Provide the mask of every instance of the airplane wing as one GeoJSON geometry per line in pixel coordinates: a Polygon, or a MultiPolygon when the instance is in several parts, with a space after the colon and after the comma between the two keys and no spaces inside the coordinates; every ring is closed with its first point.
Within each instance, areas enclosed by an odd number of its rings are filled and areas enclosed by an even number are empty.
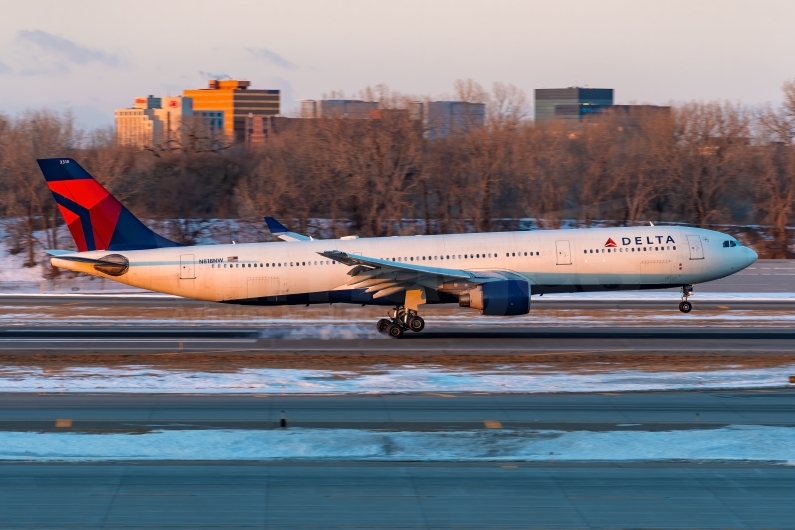
{"type": "Polygon", "coordinates": [[[264,217],[264,220],[270,231],[273,235],[284,241],[290,242],[299,241],[313,241],[312,237],[296,233],[290,231],[282,224],[273,217],[264,217]]]}
{"type": "Polygon", "coordinates": [[[473,287],[478,284],[504,279],[504,275],[487,271],[474,272],[458,269],[434,267],[374,258],[332,250],[317,253],[327,258],[352,267],[348,274],[353,278],[336,289],[338,290],[351,289],[366,289],[366,293],[375,293],[372,298],[381,298],[414,287],[425,287],[436,289],[459,291],[473,287]]]}

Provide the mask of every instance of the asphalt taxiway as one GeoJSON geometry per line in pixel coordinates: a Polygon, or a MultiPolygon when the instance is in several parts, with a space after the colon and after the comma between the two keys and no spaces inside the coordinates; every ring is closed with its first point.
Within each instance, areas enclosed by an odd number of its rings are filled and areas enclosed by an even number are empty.
{"type": "MultiPolygon", "coordinates": [[[[0,527],[93,528],[167,527],[172,528],[687,528],[787,528],[795,518],[795,467],[762,462],[557,462],[553,458],[540,462],[511,461],[471,463],[324,461],[187,461],[60,463],[7,462],[0,464],[0,527]]],[[[287,417],[287,427],[418,429],[487,428],[483,420],[499,421],[498,428],[614,429],[711,429],[727,424],[791,426],[795,423],[795,390],[632,393],[625,394],[304,396],[268,396],[56,395],[0,394],[0,429],[75,432],[132,432],[150,429],[231,428],[278,429],[282,409],[287,417]],[[70,419],[69,427],[55,427],[55,419],[70,419]]]]}
{"type": "Polygon", "coordinates": [[[11,393],[0,394],[0,430],[14,431],[21,430],[69,432],[138,432],[156,429],[261,429],[280,428],[280,419],[285,416],[288,427],[423,430],[486,428],[484,421],[499,421],[503,428],[526,428],[566,430],[660,430],[717,428],[729,425],[795,426],[795,388],[740,391],[591,393],[571,394],[524,394],[432,393],[364,395],[284,395],[274,394],[246,395],[90,394],[47,394],[11,393]],[[70,419],[70,426],[66,429],[56,426],[56,419],[70,419]]]}
{"type": "Polygon", "coordinates": [[[348,528],[722,528],[792,528],[795,517],[795,467],[735,464],[706,464],[692,467],[684,464],[528,464],[524,463],[472,464],[315,462],[253,463],[202,463],[164,462],[156,463],[28,464],[0,464],[0,526],[12,528],[271,528],[275,529],[348,528]]]}
{"type": "Polygon", "coordinates": [[[55,355],[92,355],[130,353],[167,353],[210,352],[214,354],[233,353],[237,355],[285,354],[308,355],[359,355],[374,356],[407,353],[414,355],[434,355],[454,353],[477,355],[512,352],[531,353],[572,352],[620,355],[629,352],[659,352],[668,354],[717,353],[728,355],[757,355],[791,353],[795,342],[795,328],[694,327],[577,327],[515,328],[480,326],[437,326],[417,334],[406,333],[403,339],[397,340],[373,333],[375,338],[347,339],[329,339],[311,338],[299,339],[271,337],[284,331],[247,328],[214,327],[106,327],[94,326],[51,328],[32,326],[11,326],[0,328],[0,355],[8,356],[55,355]]]}

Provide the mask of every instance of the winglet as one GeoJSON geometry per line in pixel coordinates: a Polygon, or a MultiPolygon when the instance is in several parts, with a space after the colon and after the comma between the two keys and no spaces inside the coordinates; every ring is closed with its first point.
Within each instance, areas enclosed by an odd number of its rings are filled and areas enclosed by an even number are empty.
{"type": "Polygon", "coordinates": [[[313,241],[311,237],[295,233],[290,231],[282,224],[274,218],[266,216],[264,220],[268,228],[272,234],[282,240],[290,242],[295,241],[313,241]]]}

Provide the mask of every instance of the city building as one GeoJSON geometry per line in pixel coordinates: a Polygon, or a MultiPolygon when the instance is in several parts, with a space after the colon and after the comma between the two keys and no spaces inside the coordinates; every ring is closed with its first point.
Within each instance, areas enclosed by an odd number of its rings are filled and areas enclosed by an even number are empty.
{"type": "Polygon", "coordinates": [[[447,137],[452,134],[464,134],[484,126],[485,120],[485,104],[456,101],[434,101],[425,103],[419,103],[408,110],[413,114],[420,113],[427,131],[428,138],[432,140],[447,137]]]}
{"type": "Polygon", "coordinates": [[[535,121],[544,122],[552,119],[575,120],[580,121],[585,116],[602,111],[604,107],[613,105],[613,89],[605,89],[574,87],[555,89],[535,89],[535,121]]]}
{"type": "Polygon", "coordinates": [[[368,119],[373,117],[373,112],[379,110],[379,103],[359,100],[301,100],[301,118],[338,118],[361,119],[368,119]]]}
{"type": "Polygon", "coordinates": [[[194,142],[209,139],[214,143],[223,133],[224,112],[220,111],[194,111],[192,99],[183,96],[167,97],[156,97],[150,96],[136,98],[133,108],[119,109],[115,111],[117,144],[142,149],[150,148],[167,149],[182,149],[187,135],[191,136],[194,142]]]}
{"type": "Polygon", "coordinates": [[[184,90],[183,95],[192,99],[194,111],[223,112],[223,129],[228,138],[236,142],[244,142],[247,135],[247,124],[250,116],[268,117],[277,115],[280,111],[280,90],[270,90],[250,89],[250,81],[228,80],[210,80],[206,89],[184,90]]]}
{"type": "Polygon", "coordinates": [[[160,108],[160,98],[149,97],[135,98],[134,107],[115,110],[116,138],[118,145],[133,147],[141,149],[153,147],[162,136],[162,123],[154,114],[155,108],[160,108]]]}
{"type": "Polygon", "coordinates": [[[437,101],[425,102],[419,101],[409,102],[406,109],[381,109],[379,103],[357,100],[301,100],[300,115],[302,119],[338,118],[382,120],[404,119],[399,117],[406,116],[424,127],[430,139],[444,138],[454,133],[464,133],[482,127],[485,122],[485,104],[456,101],[437,101]]]}
{"type": "Polygon", "coordinates": [[[190,119],[193,115],[191,99],[178,96],[165,98],[150,96],[136,98],[132,108],[124,109],[117,109],[115,113],[117,142],[121,145],[142,148],[165,147],[181,140],[182,126],[186,119],[190,119]]]}

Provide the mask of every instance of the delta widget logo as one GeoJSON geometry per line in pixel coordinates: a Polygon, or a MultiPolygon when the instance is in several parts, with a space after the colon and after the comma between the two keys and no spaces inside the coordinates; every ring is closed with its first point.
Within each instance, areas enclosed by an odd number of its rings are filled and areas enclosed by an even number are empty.
{"type": "Polygon", "coordinates": [[[608,239],[604,246],[607,247],[617,247],[617,244],[611,239],[613,238],[608,238],[608,239]]]}

